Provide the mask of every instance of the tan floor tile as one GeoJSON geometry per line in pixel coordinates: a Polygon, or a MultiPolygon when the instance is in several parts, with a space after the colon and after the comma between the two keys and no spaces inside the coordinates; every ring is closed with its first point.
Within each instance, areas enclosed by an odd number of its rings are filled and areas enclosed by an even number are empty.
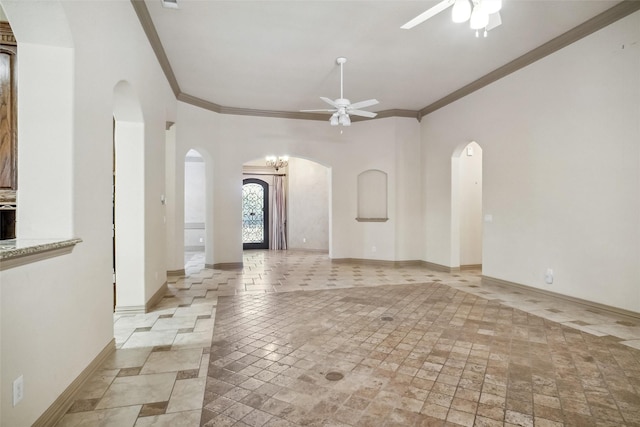
{"type": "Polygon", "coordinates": [[[195,378],[193,379],[177,380],[174,385],[167,409],[166,413],[178,412],[198,409],[202,408],[203,397],[205,388],[206,378],[195,378]]]}
{"type": "Polygon", "coordinates": [[[127,406],[120,408],[107,409],[88,412],[83,412],[66,414],[56,426],[61,427],[101,426],[108,427],[132,427],[136,422],[137,417],[141,407],[139,404],[132,406],[127,406]]]}
{"type": "Polygon", "coordinates": [[[172,330],[141,332],[134,332],[128,340],[123,344],[122,349],[129,349],[146,348],[164,345],[171,345],[176,337],[177,329],[172,330]]]}
{"type": "Polygon", "coordinates": [[[175,380],[176,373],[165,373],[161,374],[139,375],[138,376],[115,378],[97,406],[98,409],[111,408],[122,406],[148,403],[166,401],[169,399],[175,380]]]}
{"type": "Polygon", "coordinates": [[[194,410],[192,411],[182,412],[153,416],[139,418],[134,427],[145,427],[149,426],[158,427],[200,427],[200,422],[201,410],[194,410]]]}
{"type": "Polygon", "coordinates": [[[140,374],[150,374],[166,372],[176,372],[184,370],[199,369],[202,356],[202,351],[200,347],[195,349],[190,349],[152,352],[143,366],[140,374]]]}

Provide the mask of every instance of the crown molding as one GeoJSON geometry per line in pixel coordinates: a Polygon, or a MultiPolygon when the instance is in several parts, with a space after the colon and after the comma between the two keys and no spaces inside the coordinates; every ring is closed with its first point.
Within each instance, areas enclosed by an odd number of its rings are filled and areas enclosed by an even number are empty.
{"type": "Polygon", "coordinates": [[[635,12],[640,10],[640,1],[634,0],[625,0],[596,16],[521,56],[461,88],[427,106],[419,111],[419,120],[423,117],[480,89],[553,53],[603,28],[635,12]]]}
{"type": "Polygon", "coordinates": [[[223,107],[219,105],[209,101],[190,95],[180,92],[176,97],[178,101],[181,101],[194,106],[218,113],[220,113],[223,107]]]}
{"type": "MultiPolygon", "coordinates": [[[[351,120],[355,122],[393,117],[404,117],[415,118],[419,121],[425,116],[478,90],[551,54],[625,17],[640,10],[640,0],[624,0],[609,9],[540,46],[436,101],[418,111],[399,109],[392,109],[379,112],[374,119],[355,117],[351,120]]],[[[328,119],[325,114],[282,111],[266,110],[223,106],[182,92],[176,78],[144,0],[130,0],[146,35],[177,100],[211,111],[222,114],[323,121],[328,119]]]]}
{"type": "Polygon", "coordinates": [[[156,29],[153,23],[147,7],[144,0],[130,0],[131,3],[137,15],[143,29],[159,62],[160,65],[175,96],[177,97],[181,92],[179,85],[171,66],[156,29]]]}

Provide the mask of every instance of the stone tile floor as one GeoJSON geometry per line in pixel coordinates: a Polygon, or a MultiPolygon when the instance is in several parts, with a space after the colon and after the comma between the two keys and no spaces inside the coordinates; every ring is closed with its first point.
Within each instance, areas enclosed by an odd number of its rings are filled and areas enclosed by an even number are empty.
{"type": "Polygon", "coordinates": [[[186,277],[174,278],[163,301],[146,315],[114,315],[114,328],[117,350],[83,389],[58,426],[253,426],[338,425],[373,426],[445,425],[634,426],[640,423],[640,322],[568,302],[503,287],[481,285],[479,270],[448,274],[419,267],[385,268],[380,266],[332,263],[324,253],[247,251],[242,272],[204,269],[204,254],[187,254],[186,277]],[[344,377],[330,382],[324,376],[333,371],[344,377]]]}

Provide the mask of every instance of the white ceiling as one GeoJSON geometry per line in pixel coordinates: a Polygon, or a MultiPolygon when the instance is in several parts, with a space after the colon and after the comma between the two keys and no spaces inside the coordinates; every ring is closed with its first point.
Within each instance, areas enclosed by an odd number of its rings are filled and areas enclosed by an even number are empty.
{"type": "Polygon", "coordinates": [[[227,107],[296,112],[301,109],[326,108],[319,96],[339,98],[339,67],[334,63],[337,57],[346,56],[344,96],[354,102],[376,97],[381,103],[368,109],[374,111],[397,109],[419,110],[615,5],[617,0],[564,1],[550,0],[504,0],[501,13],[503,24],[490,32],[487,38],[476,38],[467,25],[451,22],[450,9],[410,30],[399,29],[402,24],[434,5],[438,1],[298,0],[287,1],[265,0],[257,1],[179,0],[179,10],[163,8],[160,0],[144,0],[182,92],[227,107]]]}

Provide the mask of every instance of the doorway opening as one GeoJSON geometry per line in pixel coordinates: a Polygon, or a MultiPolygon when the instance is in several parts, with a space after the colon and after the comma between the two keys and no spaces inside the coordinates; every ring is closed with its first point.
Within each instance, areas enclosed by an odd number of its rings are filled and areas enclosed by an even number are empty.
{"type": "Polygon", "coordinates": [[[243,180],[242,193],[242,227],[243,249],[269,249],[269,186],[267,182],[254,178],[248,178],[243,180]]]}
{"type": "Polygon", "coordinates": [[[482,269],[482,248],[483,230],[482,207],[482,178],[483,152],[481,147],[477,142],[473,141],[467,144],[459,146],[455,151],[452,157],[452,216],[451,221],[452,227],[451,240],[452,256],[452,266],[459,266],[461,270],[482,269]]]}
{"type": "Polygon", "coordinates": [[[145,302],[145,276],[144,193],[144,122],[140,102],[132,86],[127,81],[121,81],[114,86],[113,135],[113,223],[114,279],[116,291],[115,296],[116,303],[115,313],[131,313],[144,312],[145,302]]]}
{"type": "Polygon", "coordinates": [[[184,162],[184,174],[185,178],[184,185],[184,258],[185,271],[190,270],[196,266],[205,265],[205,256],[207,241],[206,234],[206,163],[200,152],[190,149],[185,156],[184,162]]]}

